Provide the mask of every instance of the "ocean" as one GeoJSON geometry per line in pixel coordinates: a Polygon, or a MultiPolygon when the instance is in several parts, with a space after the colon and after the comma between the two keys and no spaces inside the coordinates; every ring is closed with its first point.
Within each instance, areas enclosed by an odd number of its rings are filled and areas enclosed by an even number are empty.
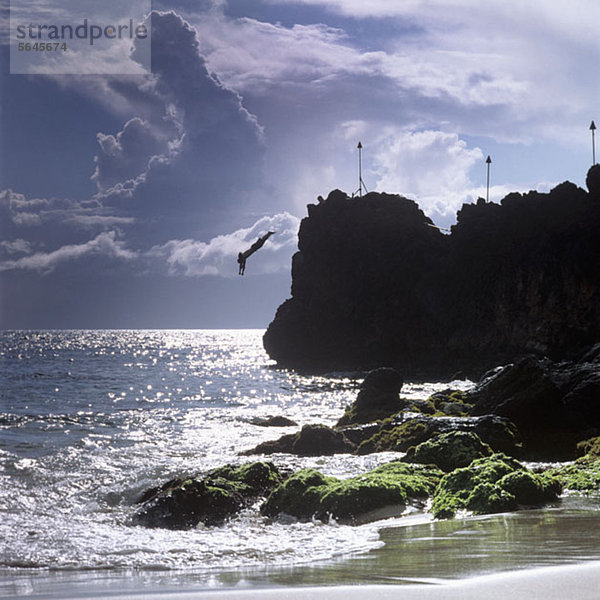
{"type": "MultiPolygon", "coordinates": [[[[341,373],[313,376],[276,368],[262,349],[262,330],[94,330],[12,331],[0,333],[1,380],[0,401],[0,595],[6,597],[71,598],[91,589],[109,592],[178,589],[223,589],[228,587],[337,582],[396,581],[460,576],[493,568],[519,568],[523,556],[553,563],[600,559],[600,544],[581,533],[599,525],[597,499],[578,499],[541,511],[528,511],[529,524],[524,528],[523,515],[504,515],[499,535],[498,516],[433,523],[427,513],[411,512],[401,517],[354,527],[335,523],[268,521],[253,506],[221,526],[178,531],[137,527],[130,523],[135,501],[145,489],[179,475],[198,475],[226,463],[244,463],[253,460],[238,453],[298,428],[263,428],[253,423],[257,419],[281,414],[301,424],[314,423],[334,424],[355,397],[364,373],[341,373]],[[473,540],[480,542],[481,557],[489,556],[510,527],[529,542],[522,542],[514,563],[482,559],[469,569],[448,559],[459,551],[461,539],[474,552],[473,540]],[[541,531],[555,539],[560,526],[542,526],[558,520],[565,531],[548,557],[540,548],[541,531]],[[393,552],[395,567],[390,566],[390,548],[411,548],[410,554],[393,552]],[[456,541],[450,550],[444,540],[456,541]]],[[[307,458],[277,455],[267,458],[286,468],[316,467],[324,473],[344,479],[398,457],[390,452],[361,456],[342,455],[307,458]]],[[[449,386],[469,389],[472,381],[405,383],[403,397],[424,397],[449,386]]]]}

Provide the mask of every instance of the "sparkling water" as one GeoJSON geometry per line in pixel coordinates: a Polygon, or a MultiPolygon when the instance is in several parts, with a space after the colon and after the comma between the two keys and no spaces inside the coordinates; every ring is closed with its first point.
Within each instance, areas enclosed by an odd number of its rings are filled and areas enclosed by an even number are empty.
{"type": "MultiPolygon", "coordinates": [[[[334,424],[355,397],[362,375],[355,373],[307,376],[275,368],[262,348],[262,330],[178,331],[22,331],[1,333],[2,382],[0,420],[1,442],[0,519],[0,567],[5,577],[21,570],[195,570],[298,564],[362,552],[381,545],[378,523],[355,527],[319,523],[271,523],[261,517],[256,508],[246,510],[220,527],[176,531],[133,526],[128,522],[141,491],[179,475],[203,473],[222,464],[249,462],[237,453],[298,428],[263,428],[252,423],[257,418],[283,414],[299,424],[313,423],[334,424]]],[[[330,475],[347,478],[398,456],[392,452],[361,457],[342,455],[331,457],[303,458],[278,455],[269,458],[278,464],[295,469],[311,465],[330,475]]],[[[448,384],[405,384],[404,396],[424,397],[448,384]]]]}

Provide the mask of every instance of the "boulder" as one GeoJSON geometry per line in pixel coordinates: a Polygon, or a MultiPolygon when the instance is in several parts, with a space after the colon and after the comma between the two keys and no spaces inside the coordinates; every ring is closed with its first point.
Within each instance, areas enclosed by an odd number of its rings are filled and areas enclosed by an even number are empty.
{"type": "Polygon", "coordinates": [[[365,474],[344,480],[326,476],[313,469],[307,469],[297,472],[272,492],[260,509],[265,516],[273,517],[283,514],[306,520],[314,518],[327,522],[332,518],[338,521],[355,524],[382,517],[402,514],[408,503],[421,503],[433,493],[442,475],[440,471],[434,468],[415,465],[407,465],[397,461],[376,468],[365,474]]]}
{"type": "Polygon", "coordinates": [[[482,442],[489,445],[496,452],[503,452],[518,457],[522,455],[523,447],[517,428],[509,419],[494,415],[487,415],[479,417],[456,418],[452,417],[434,417],[426,415],[419,415],[405,420],[399,417],[385,421],[377,432],[358,446],[357,453],[362,454],[385,451],[395,451],[406,452],[411,446],[415,446],[437,435],[460,431],[467,432],[472,432],[478,435],[482,442]]]}
{"type": "Polygon", "coordinates": [[[403,379],[399,372],[392,368],[382,367],[369,372],[362,383],[359,392],[355,401],[346,411],[337,424],[338,427],[354,424],[362,424],[386,418],[400,411],[407,405],[406,401],[400,399],[399,395],[403,384],[403,379]]]}
{"type": "Polygon", "coordinates": [[[184,477],[173,479],[160,486],[145,491],[138,501],[139,507],[132,516],[132,524],[148,527],[162,527],[172,529],[184,529],[194,527],[200,522],[208,526],[217,525],[243,508],[252,504],[261,496],[265,496],[284,479],[272,463],[258,462],[240,466],[228,465],[212,471],[202,478],[184,477]]]}
{"type": "Polygon", "coordinates": [[[502,454],[495,454],[488,457],[476,460],[467,467],[454,470],[443,477],[433,496],[432,513],[437,518],[452,518],[458,510],[466,510],[476,514],[485,514],[517,510],[522,506],[541,506],[557,500],[562,488],[560,481],[550,474],[535,474],[515,459],[502,454]]]}
{"type": "Polygon", "coordinates": [[[550,474],[560,481],[566,491],[588,494],[597,494],[600,490],[600,459],[596,456],[591,455],[582,457],[573,462],[551,470],[550,474]]]}
{"type": "Polygon", "coordinates": [[[492,373],[481,381],[476,388],[469,393],[469,398],[475,405],[472,412],[476,415],[492,414],[506,417],[516,424],[523,439],[527,457],[532,459],[559,460],[576,458],[577,443],[600,433],[600,354],[595,346],[577,362],[554,363],[550,360],[527,357],[492,373]]]}
{"type": "Polygon", "coordinates": [[[276,440],[264,442],[252,449],[240,453],[244,455],[285,453],[303,456],[318,456],[342,453],[353,453],[357,447],[342,433],[324,425],[305,425],[299,433],[285,435],[276,440]]]}
{"type": "Polygon", "coordinates": [[[405,462],[425,464],[434,464],[443,471],[447,472],[470,465],[474,460],[494,454],[492,448],[482,442],[478,435],[473,432],[458,431],[438,435],[409,449],[403,460],[405,462]]]}
{"type": "Polygon", "coordinates": [[[455,390],[448,388],[448,389],[432,394],[428,400],[434,406],[435,410],[433,414],[437,415],[456,416],[468,416],[472,410],[473,406],[468,400],[468,394],[460,390],[455,390]]]}

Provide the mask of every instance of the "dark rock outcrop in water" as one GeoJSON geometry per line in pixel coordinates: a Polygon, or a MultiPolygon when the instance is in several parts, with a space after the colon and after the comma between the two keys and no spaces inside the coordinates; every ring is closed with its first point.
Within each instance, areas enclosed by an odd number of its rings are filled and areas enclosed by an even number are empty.
{"type": "Polygon", "coordinates": [[[242,455],[286,453],[302,456],[320,456],[347,453],[351,453],[356,449],[356,445],[349,440],[343,433],[326,426],[317,424],[313,425],[304,425],[298,433],[285,435],[276,440],[263,442],[254,448],[240,453],[242,455]]]}
{"type": "Polygon", "coordinates": [[[294,421],[286,417],[277,415],[278,416],[274,416],[266,418],[257,418],[252,421],[253,424],[258,426],[265,427],[285,427],[298,426],[297,422],[294,421]]]}
{"type": "Polygon", "coordinates": [[[589,193],[566,181],[548,193],[509,194],[498,204],[482,202],[463,206],[449,236],[438,231],[414,202],[400,196],[372,193],[353,199],[336,190],[318,205],[310,205],[299,231],[299,250],[292,259],[292,295],[279,308],[264,337],[265,349],[281,366],[317,371],[394,366],[409,377],[425,376],[444,377],[459,371],[476,374],[525,354],[562,358],[600,340],[600,166],[588,172],[589,193]]]}
{"type": "Polygon", "coordinates": [[[132,517],[133,524],[154,528],[185,529],[193,527],[201,522],[206,525],[217,525],[238,512],[243,508],[256,502],[258,498],[266,496],[283,481],[283,477],[273,463],[257,462],[241,466],[227,465],[213,470],[201,479],[193,477],[182,477],[171,480],[158,487],[146,490],[138,501],[140,508],[136,510],[132,517]]]}
{"type": "Polygon", "coordinates": [[[403,384],[402,376],[396,370],[391,368],[382,367],[368,373],[362,383],[356,400],[346,411],[337,424],[337,427],[354,424],[365,424],[395,414],[407,405],[406,400],[401,400],[399,395],[403,384]]]}
{"type": "Polygon", "coordinates": [[[529,457],[548,460],[572,459],[576,456],[577,443],[600,434],[600,343],[577,362],[564,362],[556,364],[550,361],[528,357],[498,370],[490,376],[483,379],[477,387],[469,393],[470,401],[474,402],[473,415],[495,414],[506,417],[516,424],[525,443],[529,457]]]}

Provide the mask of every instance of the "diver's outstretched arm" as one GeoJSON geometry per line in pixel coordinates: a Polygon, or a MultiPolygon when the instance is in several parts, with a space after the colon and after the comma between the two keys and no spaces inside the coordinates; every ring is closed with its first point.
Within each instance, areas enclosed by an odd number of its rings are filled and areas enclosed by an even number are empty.
{"type": "Polygon", "coordinates": [[[270,236],[276,233],[272,231],[270,231],[263,236],[258,238],[257,241],[252,244],[250,248],[243,253],[244,257],[247,258],[262,247],[267,240],[270,236]]]}

